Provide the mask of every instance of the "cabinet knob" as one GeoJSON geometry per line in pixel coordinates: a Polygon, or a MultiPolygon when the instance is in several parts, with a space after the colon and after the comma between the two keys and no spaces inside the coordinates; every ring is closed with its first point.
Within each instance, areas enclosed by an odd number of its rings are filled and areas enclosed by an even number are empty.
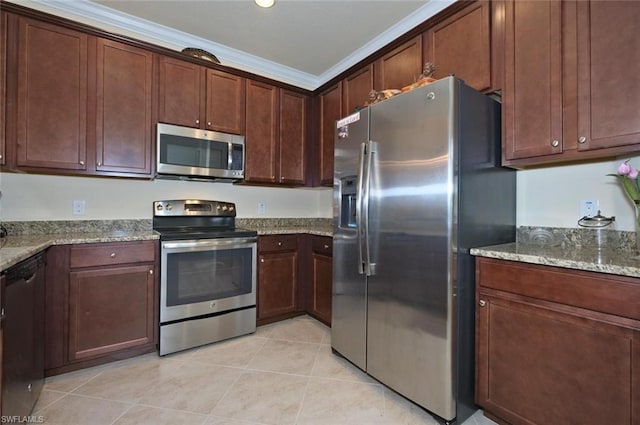
{"type": "Polygon", "coordinates": [[[196,119],[195,122],[196,124],[200,124],[200,123],[199,119],[196,119]]]}
{"type": "Polygon", "coordinates": [[[479,300],[479,304],[482,308],[483,307],[486,305],[486,301],[482,300],[479,300]]]}
{"type": "Polygon", "coordinates": [[[330,247],[326,244],[324,244],[324,249],[328,249],[330,247]]]}
{"type": "Polygon", "coordinates": [[[81,165],[84,165],[85,164],[84,161],[79,161],[80,166],[81,165]]]}
{"type": "Polygon", "coordinates": [[[284,180],[285,178],[286,177],[282,176],[281,175],[280,180],[284,180]]]}
{"type": "Polygon", "coordinates": [[[102,166],[102,163],[101,162],[97,162],[97,166],[102,166]]]}
{"type": "Polygon", "coordinates": [[[278,243],[278,246],[282,246],[282,242],[280,240],[278,243]]]}
{"type": "Polygon", "coordinates": [[[580,136],[578,139],[578,143],[583,144],[587,141],[586,137],[584,136],[580,136]]]}
{"type": "Polygon", "coordinates": [[[149,270],[149,274],[152,275],[154,274],[154,272],[151,268],[151,270],[149,270]]]}
{"type": "Polygon", "coordinates": [[[116,257],[116,253],[114,252],[113,251],[110,255],[111,258],[115,258],[116,257]]]}
{"type": "Polygon", "coordinates": [[[2,157],[4,156],[0,154],[0,159],[4,158],[2,157]]]}
{"type": "Polygon", "coordinates": [[[260,261],[262,263],[264,263],[264,258],[261,258],[260,261]]]}
{"type": "Polygon", "coordinates": [[[211,122],[207,122],[207,126],[211,127],[210,126],[212,125],[211,122]]]}
{"type": "Polygon", "coordinates": [[[559,141],[557,140],[553,140],[551,143],[552,146],[554,147],[558,147],[559,145],[559,141]]]}

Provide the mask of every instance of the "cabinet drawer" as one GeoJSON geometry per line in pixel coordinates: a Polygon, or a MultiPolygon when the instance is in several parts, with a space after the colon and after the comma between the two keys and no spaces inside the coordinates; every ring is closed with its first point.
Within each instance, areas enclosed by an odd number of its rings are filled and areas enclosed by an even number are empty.
{"type": "Polygon", "coordinates": [[[634,319],[640,319],[640,279],[599,273],[573,270],[555,267],[526,264],[502,260],[483,259],[478,260],[478,280],[480,287],[489,288],[596,311],[634,319]]]}
{"type": "Polygon", "coordinates": [[[275,235],[271,236],[262,236],[258,238],[258,252],[282,251],[286,251],[297,250],[298,244],[298,239],[296,235],[275,235]]]}
{"type": "Polygon", "coordinates": [[[319,254],[323,255],[332,256],[332,242],[333,242],[332,238],[328,237],[312,236],[312,251],[319,254]]]}
{"type": "Polygon", "coordinates": [[[115,243],[106,243],[79,245],[71,247],[70,252],[70,268],[75,268],[122,264],[130,263],[155,262],[156,241],[141,241],[139,242],[115,243]]]}

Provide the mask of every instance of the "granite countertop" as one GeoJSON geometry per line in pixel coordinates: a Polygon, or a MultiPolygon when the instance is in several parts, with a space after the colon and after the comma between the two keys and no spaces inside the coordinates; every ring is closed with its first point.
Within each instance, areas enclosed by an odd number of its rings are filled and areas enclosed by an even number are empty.
{"type": "Polygon", "coordinates": [[[599,250],[594,247],[572,246],[546,246],[518,243],[505,244],[471,249],[470,253],[477,256],[559,267],[634,277],[640,277],[640,256],[632,249],[606,249],[599,250]]]}
{"type": "Polygon", "coordinates": [[[3,271],[19,262],[28,258],[54,245],[80,244],[85,243],[118,242],[149,240],[155,240],[159,239],[159,235],[152,230],[121,230],[117,231],[95,232],[60,233],[33,235],[24,235],[8,236],[0,240],[0,271],[3,271]]]}
{"type": "MultiPolygon", "coordinates": [[[[54,245],[151,240],[159,240],[159,234],[152,230],[151,220],[142,219],[140,220],[99,220],[65,221],[13,222],[4,223],[10,236],[0,239],[0,272],[54,245]]],[[[333,236],[332,219],[320,218],[287,218],[283,219],[236,219],[236,226],[258,231],[258,235],[285,234],[299,234],[304,233],[323,236],[333,236]]]]}

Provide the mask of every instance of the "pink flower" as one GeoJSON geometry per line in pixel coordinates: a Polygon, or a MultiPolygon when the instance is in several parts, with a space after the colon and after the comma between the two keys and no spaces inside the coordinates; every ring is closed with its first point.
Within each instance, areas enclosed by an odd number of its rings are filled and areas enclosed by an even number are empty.
{"type": "Polygon", "coordinates": [[[630,168],[632,169],[628,172],[627,177],[630,179],[635,179],[637,178],[639,173],[638,169],[630,168]]]}
{"type": "MultiPolygon", "coordinates": [[[[622,176],[626,176],[629,175],[632,170],[631,166],[628,164],[629,160],[627,160],[620,165],[617,170],[617,173],[622,176]]],[[[637,169],[636,171],[636,176],[637,178],[637,169]]],[[[634,178],[636,178],[635,177],[631,177],[634,178]]]]}

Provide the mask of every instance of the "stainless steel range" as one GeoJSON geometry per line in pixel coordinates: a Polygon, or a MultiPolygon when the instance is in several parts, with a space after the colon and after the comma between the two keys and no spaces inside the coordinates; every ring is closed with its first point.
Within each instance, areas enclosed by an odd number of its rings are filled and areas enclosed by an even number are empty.
{"type": "Polygon", "coordinates": [[[162,355],[237,336],[254,332],[256,328],[256,272],[257,232],[235,227],[236,208],[234,203],[206,200],[167,200],[153,202],[153,229],[160,233],[161,248],[160,301],[160,336],[159,351],[162,355]]]}

